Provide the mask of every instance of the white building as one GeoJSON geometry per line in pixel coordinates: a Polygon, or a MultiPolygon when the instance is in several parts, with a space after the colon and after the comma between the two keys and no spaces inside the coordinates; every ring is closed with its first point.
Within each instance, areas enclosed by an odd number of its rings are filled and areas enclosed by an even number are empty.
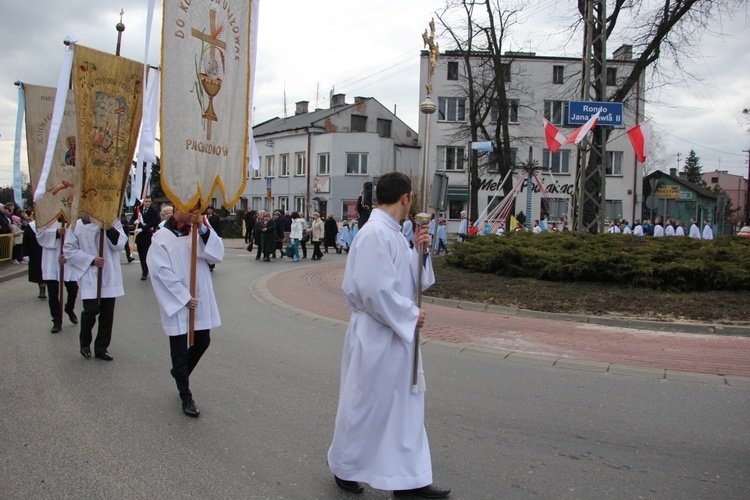
{"type": "MultiPolygon", "coordinates": [[[[550,203],[544,203],[537,186],[533,193],[531,215],[527,214],[526,185],[516,199],[513,215],[523,211],[528,220],[543,219],[546,212],[549,221],[572,220],[572,202],[576,181],[577,147],[565,145],[555,154],[547,150],[542,116],[556,125],[564,135],[569,136],[579,125],[568,125],[567,109],[569,101],[580,101],[581,59],[537,56],[533,53],[505,53],[507,94],[510,104],[510,134],[514,164],[526,163],[531,146],[534,159],[550,170],[542,175],[542,183],[550,194],[550,203]]],[[[469,109],[464,88],[466,73],[464,58],[460,53],[448,51],[440,55],[432,80],[432,101],[439,107],[434,114],[420,117],[419,132],[422,142],[429,144],[428,182],[432,182],[435,170],[444,172],[449,176],[448,205],[445,214],[449,232],[457,232],[461,211],[469,208],[469,144],[465,130],[469,109]],[[426,118],[431,120],[429,142],[426,136],[426,118]]],[[[607,164],[605,217],[632,221],[641,217],[642,193],[642,169],[624,130],[643,120],[643,81],[624,104],[623,128],[612,131],[607,148],[607,164]],[[640,99],[635,99],[634,94],[640,94],[640,99]]],[[[492,206],[500,202],[504,192],[498,187],[502,179],[499,173],[485,167],[479,174],[481,186],[478,196],[479,215],[483,212],[497,194],[492,206]]],[[[629,72],[632,65],[632,48],[625,46],[617,50],[613,59],[607,61],[607,82],[611,93],[629,72]]],[[[426,100],[429,52],[422,51],[420,70],[420,103],[426,100]]],[[[487,65],[487,54],[471,55],[472,66],[487,65]]],[[[515,170],[508,184],[515,185],[523,170],[515,170]]],[[[492,112],[488,130],[494,130],[497,113],[492,112]]]]}
{"type": "Polygon", "coordinates": [[[308,112],[308,101],[297,102],[295,115],[287,118],[276,118],[252,127],[260,155],[261,167],[257,172],[250,169],[247,185],[241,201],[244,209],[296,211],[308,217],[317,210],[322,217],[331,212],[336,219],[356,217],[356,202],[364,183],[390,171],[399,170],[416,180],[419,173],[419,149],[417,133],[409,127],[374,98],[355,97],[355,104],[346,104],[344,94],[332,96],[330,108],[308,112]]]}

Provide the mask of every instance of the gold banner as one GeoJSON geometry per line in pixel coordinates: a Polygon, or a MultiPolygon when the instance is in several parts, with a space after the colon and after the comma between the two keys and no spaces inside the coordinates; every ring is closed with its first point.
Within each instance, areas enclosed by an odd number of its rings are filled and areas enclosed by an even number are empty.
{"type": "Polygon", "coordinates": [[[119,217],[124,191],[134,154],[141,121],[144,65],[138,62],[78,45],[75,45],[73,66],[73,84],[76,96],[78,124],[78,143],[77,162],[81,165],[82,177],[79,210],[89,216],[92,222],[106,229],[119,217]]]}
{"type": "MultiPolygon", "coordinates": [[[[44,229],[61,217],[69,223],[78,217],[78,205],[80,193],[80,168],[76,164],[76,118],[75,97],[73,91],[68,90],[63,117],[43,198],[36,202],[34,207],[37,230],[44,229]]],[[[36,189],[37,182],[40,178],[45,157],[56,93],[56,88],[24,84],[27,150],[32,194],[36,189]]]]}

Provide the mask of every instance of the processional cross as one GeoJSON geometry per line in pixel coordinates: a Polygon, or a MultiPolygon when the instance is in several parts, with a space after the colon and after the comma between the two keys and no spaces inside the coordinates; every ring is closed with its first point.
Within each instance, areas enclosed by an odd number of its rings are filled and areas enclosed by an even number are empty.
{"type": "Polygon", "coordinates": [[[209,45],[209,59],[202,62],[204,72],[200,74],[201,83],[204,89],[209,96],[209,104],[202,117],[208,120],[207,127],[207,140],[211,139],[212,122],[218,121],[213,106],[213,98],[219,93],[222,83],[218,69],[218,62],[215,57],[217,48],[226,50],[226,43],[218,38],[223,30],[223,26],[216,26],[216,11],[210,10],[210,19],[209,34],[206,34],[194,28],[191,31],[192,36],[197,38],[209,45]]]}

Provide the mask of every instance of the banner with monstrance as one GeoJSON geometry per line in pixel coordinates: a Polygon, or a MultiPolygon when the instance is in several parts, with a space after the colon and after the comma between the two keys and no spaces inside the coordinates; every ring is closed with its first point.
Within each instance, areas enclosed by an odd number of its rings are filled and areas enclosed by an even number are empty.
{"type": "MultiPolygon", "coordinates": [[[[62,119],[43,196],[35,202],[35,215],[37,231],[47,227],[61,217],[68,223],[77,219],[81,172],[76,160],[76,110],[73,90],[68,90],[62,119]]],[[[23,89],[25,96],[25,124],[29,171],[32,192],[34,192],[41,177],[48,142],[57,88],[23,84],[23,89]]]]}
{"type": "Polygon", "coordinates": [[[193,0],[189,2],[164,0],[163,15],[161,74],[161,186],[175,206],[186,212],[198,207],[205,209],[217,187],[221,191],[225,207],[234,206],[244,190],[246,181],[249,129],[249,111],[251,104],[251,79],[253,70],[252,51],[256,37],[257,1],[239,0],[193,0]]]}
{"type": "Polygon", "coordinates": [[[76,97],[78,128],[77,164],[81,165],[82,175],[79,211],[88,215],[91,221],[107,230],[115,220],[119,220],[124,192],[134,154],[141,121],[144,65],[135,61],[82,46],[76,44],[74,51],[72,79],[76,97]]]}

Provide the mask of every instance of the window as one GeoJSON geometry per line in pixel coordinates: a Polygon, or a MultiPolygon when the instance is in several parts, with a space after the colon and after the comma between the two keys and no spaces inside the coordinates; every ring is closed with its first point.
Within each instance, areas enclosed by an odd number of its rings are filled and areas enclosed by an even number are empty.
{"type": "Polygon", "coordinates": [[[351,132],[366,132],[366,128],[367,118],[366,116],[352,115],[351,118],[351,132]]]}
{"type": "Polygon", "coordinates": [[[461,213],[465,208],[466,202],[462,200],[449,200],[448,213],[448,218],[451,219],[456,219],[456,220],[461,218],[461,213]]]}
{"type": "Polygon", "coordinates": [[[567,198],[549,198],[549,215],[550,219],[559,221],[567,218],[568,213],[569,201],[567,198]]]}
{"type": "Polygon", "coordinates": [[[267,156],[265,157],[266,163],[266,177],[274,177],[274,157],[272,156],[267,156]]]}
{"type": "Polygon", "coordinates": [[[555,125],[564,125],[564,115],[565,101],[552,101],[544,100],[544,117],[551,123],[555,125]]]}
{"type": "Polygon", "coordinates": [[[295,155],[295,176],[302,176],[306,175],[306,156],[304,152],[296,152],[295,155]]]}
{"type": "Polygon", "coordinates": [[[553,65],[553,83],[556,84],[563,84],[564,76],[564,66],[559,65],[555,65],[554,67],[553,65]]]}
{"type": "Polygon", "coordinates": [[[458,80],[458,62],[456,61],[449,61],[447,65],[447,80],[458,80]]]}
{"type": "Polygon", "coordinates": [[[298,212],[301,216],[305,217],[305,197],[294,196],[294,210],[298,212]]]}
{"type": "MultiPolygon", "coordinates": [[[[497,156],[501,154],[499,149],[497,152],[491,152],[489,156],[488,165],[488,173],[500,173],[499,164],[500,158],[497,156]]],[[[515,166],[517,157],[517,148],[510,148],[511,166],[515,166]]]]}
{"type": "Polygon", "coordinates": [[[465,98],[449,97],[439,97],[438,121],[460,122],[465,121],[465,98]]]}
{"type": "Polygon", "coordinates": [[[719,183],[719,177],[711,177],[711,182],[712,184],[716,184],[719,183]]]}
{"type": "Polygon", "coordinates": [[[263,208],[263,199],[264,198],[255,196],[253,197],[252,198],[252,209],[257,211],[263,208]]]}
{"type": "Polygon", "coordinates": [[[286,212],[289,211],[289,198],[287,197],[279,197],[279,210],[281,211],[282,215],[286,212]]]}
{"type": "Polygon", "coordinates": [[[622,206],[622,200],[605,200],[605,219],[613,220],[616,219],[622,219],[622,215],[623,211],[622,206]]]}
{"type": "Polygon", "coordinates": [[[355,175],[367,175],[367,167],[368,153],[346,153],[346,161],[347,169],[345,173],[355,175]]]}
{"type": "Polygon", "coordinates": [[[547,169],[547,167],[552,174],[569,174],[570,151],[566,150],[559,150],[554,153],[547,149],[543,149],[543,168],[547,169]]]}
{"type": "Polygon", "coordinates": [[[608,67],[606,72],[607,74],[606,82],[607,86],[616,86],[617,84],[617,68],[615,67],[608,67]]]}
{"type": "Polygon", "coordinates": [[[607,156],[606,175],[622,176],[622,159],[623,153],[620,151],[606,151],[607,156]]]}
{"type": "Polygon", "coordinates": [[[380,137],[385,138],[391,138],[391,120],[377,119],[377,133],[380,137]]]}
{"type": "Polygon", "coordinates": [[[318,156],[318,175],[330,175],[330,153],[319,153],[318,156]]]}
{"type": "Polygon", "coordinates": [[[280,177],[288,177],[289,175],[289,155],[287,154],[281,154],[280,157],[280,177]]]}
{"type": "MultiPolygon", "coordinates": [[[[519,101],[516,99],[508,99],[508,123],[519,123],[518,114],[518,107],[519,101]]],[[[499,115],[499,105],[493,105],[490,110],[490,119],[491,123],[497,123],[499,115]]]]}
{"type": "Polygon", "coordinates": [[[453,171],[460,170],[458,171],[464,170],[464,147],[444,146],[438,146],[437,151],[438,151],[437,170],[448,170],[453,171]]]}
{"type": "Polygon", "coordinates": [[[256,170],[254,168],[253,171],[252,178],[255,179],[260,179],[261,177],[261,170],[260,168],[256,170]]]}
{"type": "Polygon", "coordinates": [[[342,218],[346,218],[350,220],[357,218],[357,213],[356,208],[357,204],[356,200],[347,200],[342,200],[341,210],[342,218]]]}

